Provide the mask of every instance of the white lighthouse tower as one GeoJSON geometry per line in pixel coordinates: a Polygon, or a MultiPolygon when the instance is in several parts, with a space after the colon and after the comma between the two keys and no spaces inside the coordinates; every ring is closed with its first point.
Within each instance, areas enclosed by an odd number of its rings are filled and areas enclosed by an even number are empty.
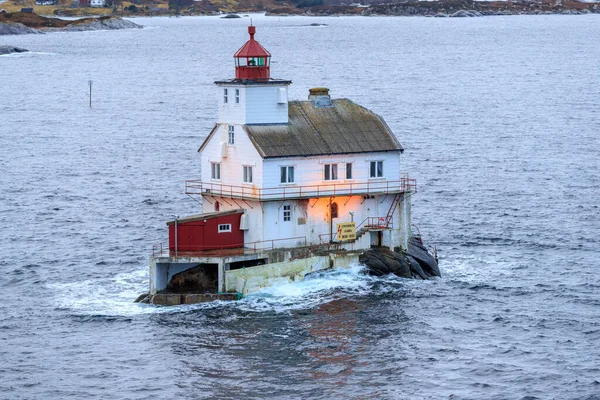
{"type": "Polygon", "coordinates": [[[248,30],[250,38],[234,55],[236,75],[235,79],[214,82],[220,89],[218,97],[219,112],[218,123],[234,127],[247,124],[288,123],[288,103],[287,88],[292,81],[272,79],[270,75],[270,65],[271,55],[254,37],[256,28],[249,25],[248,30]]]}

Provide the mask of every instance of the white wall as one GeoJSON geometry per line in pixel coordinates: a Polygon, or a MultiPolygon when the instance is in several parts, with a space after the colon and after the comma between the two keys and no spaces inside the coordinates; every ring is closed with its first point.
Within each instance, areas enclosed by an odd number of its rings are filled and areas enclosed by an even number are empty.
{"type": "Polygon", "coordinates": [[[248,124],[269,123],[288,123],[287,85],[226,85],[220,84],[217,90],[218,112],[218,123],[248,124]],[[280,89],[285,90],[285,103],[278,102],[280,89]],[[235,90],[240,90],[240,103],[235,103],[235,90]],[[224,89],[228,89],[228,102],[224,104],[224,89]]]}
{"type": "Polygon", "coordinates": [[[397,181],[401,179],[400,162],[400,154],[396,152],[382,152],[376,153],[350,155],[326,156],[300,157],[284,159],[264,159],[263,179],[264,187],[270,188],[287,186],[339,184],[357,182],[397,181]],[[295,181],[293,185],[281,184],[280,179],[280,166],[294,166],[295,181]],[[338,163],[338,181],[324,181],[323,168],[326,163],[338,163]],[[369,178],[370,161],[380,161],[384,162],[383,178],[369,178]],[[353,162],[353,180],[345,180],[345,163],[353,162]]]}
{"type": "MultiPolygon", "coordinates": [[[[228,124],[220,124],[212,137],[203,149],[201,153],[201,180],[206,183],[211,182],[217,184],[233,185],[243,187],[250,193],[258,188],[262,186],[263,168],[262,159],[248,137],[242,126],[238,125],[234,125],[235,133],[235,142],[232,146],[228,144],[228,124]],[[221,163],[221,180],[216,180],[211,179],[211,162],[216,162],[221,163]],[[243,165],[252,166],[253,183],[243,183],[243,165]],[[225,146],[226,157],[223,156],[223,146],[225,146]]],[[[205,208],[203,204],[203,209],[206,213],[214,209],[209,205],[205,208]]]]}

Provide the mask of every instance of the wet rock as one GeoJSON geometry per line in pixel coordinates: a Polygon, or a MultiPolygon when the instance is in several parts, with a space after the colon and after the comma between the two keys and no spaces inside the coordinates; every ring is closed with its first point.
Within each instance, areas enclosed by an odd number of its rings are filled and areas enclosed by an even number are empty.
{"type": "Polygon", "coordinates": [[[391,274],[406,278],[419,279],[428,279],[441,276],[437,261],[427,250],[417,238],[411,238],[407,251],[397,248],[393,251],[385,247],[372,248],[360,255],[359,262],[367,267],[370,275],[381,276],[391,274]]]}
{"type": "Polygon", "coordinates": [[[215,266],[199,265],[177,274],[167,283],[167,290],[171,292],[183,293],[195,291],[201,291],[216,292],[218,284],[218,274],[215,266]]]}
{"type": "MultiPolygon", "coordinates": [[[[0,22],[0,35],[7,35],[30,34],[40,34],[44,33],[36,29],[28,27],[23,24],[15,22],[0,22]]],[[[3,54],[8,54],[7,52],[3,54]]]]}
{"type": "Polygon", "coordinates": [[[17,53],[28,52],[28,50],[12,46],[0,45],[0,55],[10,54],[13,53],[17,53]]]}
{"type": "Polygon", "coordinates": [[[417,239],[413,237],[409,241],[408,248],[406,252],[407,254],[416,260],[423,269],[425,273],[431,276],[441,276],[438,264],[436,260],[428,251],[422,243],[417,239]]]}
{"type": "Polygon", "coordinates": [[[134,302],[138,303],[142,303],[146,304],[150,301],[150,297],[149,293],[144,293],[139,296],[138,296],[134,302]]]}

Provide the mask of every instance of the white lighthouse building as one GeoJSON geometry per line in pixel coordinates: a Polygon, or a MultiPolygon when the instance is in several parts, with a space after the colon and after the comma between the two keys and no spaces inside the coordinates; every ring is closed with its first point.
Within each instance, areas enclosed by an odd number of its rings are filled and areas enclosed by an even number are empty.
{"type": "Polygon", "coordinates": [[[250,40],[234,55],[236,79],[217,81],[219,115],[217,123],[200,148],[202,169],[201,180],[187,181],[187,193],[202,195],[202,208],[204,212],[244,209],[241,226],[245,244],[275,240],[275,247],[289,247],[342,241],[338,233],[339,224],[354,222],[359,236],[349,247],[356,249],[377,245],[405,247],[409,234],[410,223],[409,202],[405,199],[414,189],[414,182],[401,172],[402,147],[382,118],[347,99],[332,100],[326,88],[311,89],[307,101],[288,101],[289,80],[270,78],[270,54],[254,39],[255,27],[249,26],[250,40]]]}
{"type": "Polygon", "coordinates": [[[367,109],[347,99],[331,99],[327,88],[312,88],[306,101],[289,101],[288,94],[289,80],[270,78],[271,54],[254,39],[255,27],[249,26],[250,39],[235,53],[235,78],[217,81],[218,120],[199,149],[201,163],[200,179],[186,181],[186,193],[201,200],[202,214],[170,221],[168,254],[160,251],[151,258],[150,294],[156,293],[168,287],[176,275],[190,269],[203,274],[201,289],[244,294],[269,284],[274,278],[297,279],[310,272],[357,261],[361,252],[373,246],[399,247],[406,249],[410,234],[410,195],[416,191],[416,182],[402,172],[402,147],[383,119],[367,109]]]}

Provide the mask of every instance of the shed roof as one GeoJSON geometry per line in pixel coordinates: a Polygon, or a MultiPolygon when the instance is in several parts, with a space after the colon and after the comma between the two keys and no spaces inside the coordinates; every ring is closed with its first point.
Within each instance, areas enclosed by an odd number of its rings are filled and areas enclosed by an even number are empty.
{"type": "Polygon", "coordinates": [[[311,101],[289,101],[289,124],[250,124],[243,126],[262,158],[288,157],[392,151],[402,152],[403,148],[388,126],[381,117],[365,108],[347,99],[332,100],[332,107],[315,107],[311,101]]]}
{"type": "MultiPolygon", "coordinates": [[[[177,219],[178,224],[182,224],[191,222],[200,221],[237,214],[245,213],[243,209],[235,209],[233,210],[217,212],[213,212],[193,215],[177,219]]],[[[167,225],[173,225],[175,222],[175,220],[171,220],[166,222],[167,225]]]]}

